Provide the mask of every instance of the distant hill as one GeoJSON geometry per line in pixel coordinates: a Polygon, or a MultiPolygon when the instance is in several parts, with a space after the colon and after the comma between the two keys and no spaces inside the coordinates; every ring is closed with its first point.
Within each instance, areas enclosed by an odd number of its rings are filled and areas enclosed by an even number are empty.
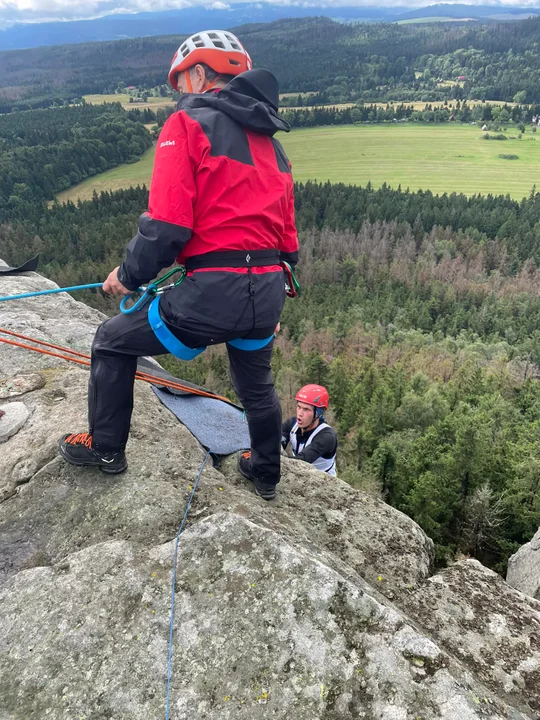
{"type": "Polygon", "coordinates": [[[430,6],[408,10],[404,9],[397,15],[388,19],[400,22],[411,20],[428,18],[433,21],[450,19],[457,20],[498,21],[519,20],[536,15],[540,15],[540,8],[523,8],[498,5],[476,5],[439,3],[430,6]]]}
{"type": "Polygon", "coordinates": [[[540,13],[540,8],[511,8],[501,5],[491,5],[439,4],[421,8],[389,7],[319,6],[314,2],[310,5],[285,5],[267,2],[236,3],[224,8],[197,6],[177,10],[108,16],[91,20],[24,24],[19,23],[0,30],[0,50],[18,49],[165,35],[172,33],[184,35],[206,28],[231,28],[246,24],[274,22],[279,19],[319,16],[331,18],[345,23],[360,22],[408,22],[423,18],[435,22],[437,18],[454,20],[467,19],[488,22],[523,18],[540,13]]]}
{"type": "MultiPolygon", "coordinates": [[[[372,102],[376,101],[421,102],[464,99],[540,104],[540,16],[518,22],[450,22],[417,24],[400,24],[393,22],[362,24],[336,22],[324,17],[283,19],[272,23],[250,23],[234,29],[259,66],[267,68],[276,74],[283,93],[315,93],[315,103],[372,102]]],[[[132,84],[140,91],[162,87],[157,93],[166,93],[167,68],[185,35],[170,35],[5,51],[0,53],[0,113],[67,103],[84,95],[111,94],[132,84]]]]}
{"type": "Polygon", "coordinates": [[[286,5],[264,2],[231,4],[226,10],[200,6],[168,11],[108,16],[93,20],[24,24],[17,24],[0,31],[0,50],[18,49],[54,45],[125,39],[140,37],[176,34],[183,35],[196,32],[206,28],[218,28],[227,29],[246,24],[271,22],[279,19],[309,17],[314,15],[327,17],[345,22],[356,21],[370,22],[384,20],[395,15],[395,8],[357,7],[329,7],[286,5]]]}

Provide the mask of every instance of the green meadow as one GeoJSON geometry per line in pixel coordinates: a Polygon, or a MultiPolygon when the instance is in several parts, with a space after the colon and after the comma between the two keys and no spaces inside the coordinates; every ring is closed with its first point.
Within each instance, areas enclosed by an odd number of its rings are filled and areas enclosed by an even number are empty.
{"type": "MultiPolygon", "coordinates": [[[[518,130],[513,128],[504,133],[510,140],[484,140],[479,127],[447,124],[435,125],[403,124],[391,125],[329,126],[294,130],[288,134],[279,133],[279,137],[293,165],[294,178],[298,181],[316,180],[364,185],[370,182],[377,187],[385,183],[393,187],[430,190],[434,193],[462,192],[466,194],[509,194],[518,200],[527,195],[534,184],[540,184],[540,133],[532,134],[529,127],[521,139],[517,139],[518,130]],[[504,159],[501,155],[517,156],[517,159],[504,159]]],[[[150,149],[137,163],[124,165],[91,178],[59,194],[58,201],[89,199],[94,191],[114,190],[144,183],[148,185],[151,177],[154,150],[150,149]]]]}

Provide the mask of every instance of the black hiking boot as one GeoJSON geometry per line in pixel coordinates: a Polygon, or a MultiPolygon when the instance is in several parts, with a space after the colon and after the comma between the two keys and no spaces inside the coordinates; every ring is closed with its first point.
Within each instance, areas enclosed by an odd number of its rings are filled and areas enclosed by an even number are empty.
{"type": "Polygon", "coordinates": [[[251,451],[247,451],[240,454],[238,458],[238,468],[240,473],[247,479],[254,483],[255,493],[264,500],[271,500],[275,499],[276,493],[276,484],[265,483],[254,476],[251,471],[251,451]]]}
{"type": "Polygon", "coordinates": [[[63,436],[59,444],[61,454],[64,460],[73,465],[80,466],[95,467],[99,468],[102,472],[109,474],[119,474],[123,472],[127,469],[127,462],[124,451],[120,450],[116,452],[100,452],[92,447],[92,436],[88,433],[74,433],[63,436]]]}

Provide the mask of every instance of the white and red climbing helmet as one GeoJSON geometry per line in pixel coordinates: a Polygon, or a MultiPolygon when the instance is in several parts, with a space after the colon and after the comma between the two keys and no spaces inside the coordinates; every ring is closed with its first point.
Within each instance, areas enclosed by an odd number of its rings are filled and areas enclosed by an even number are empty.
{"type": "Polygon", "coordinates": [[[296,395],[295,400],[314,406],[316,408],[327,409],[329,404],[329,395],[327,390],[322,386],[314,384],[308,384],[300,389],[296,395]]]}
{"type": "Polygon", "coordinates": [[[231,75],[235,76],[252,68],[252,60],[238,38],[230,32],[219,30],[211,30],[194,34],[184,41],[174,56],[168,76],[169,82],[173,89],[178,90],[178,74],[199,63],[204,63],[220,75],[231,75]]]}

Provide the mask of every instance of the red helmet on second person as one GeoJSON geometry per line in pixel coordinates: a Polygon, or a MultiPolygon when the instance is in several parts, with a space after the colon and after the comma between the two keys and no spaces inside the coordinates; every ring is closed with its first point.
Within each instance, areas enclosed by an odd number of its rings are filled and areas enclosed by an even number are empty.
{"type": "Polygon", "coordinates": [[[329,395],[327,390],[322,386],[314,384],[308,384],[300,389],[296,395],[295,400],[311,405],[317,408],[327,409],[329,404],[329,395]]]}

